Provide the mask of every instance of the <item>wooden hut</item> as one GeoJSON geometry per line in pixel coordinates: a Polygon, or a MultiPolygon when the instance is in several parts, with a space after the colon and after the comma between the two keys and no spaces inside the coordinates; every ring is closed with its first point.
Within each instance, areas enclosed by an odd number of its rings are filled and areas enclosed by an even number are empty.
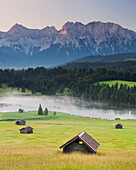
{"type": "Polygon", "coordinates": [[[89,135],[84,131],[82,132],[76,136],[74,137],[63,145],[59,147],[61,148],[59,149],[63,148],[63,152],[66,153],[76,152],[91,153],[95,153],[96,155],[97,149],[100,144],[96,141],[89,135]]]}
{"type": "Polygon", "coordinates": [[[33,133],[33,128],[29,126],[25,127],[21,129],[20,128],[20,133],[26,134],[29,133],[33,133]]]}
{"type": "Polygon", "coordinates": [[[119,123],[115,125],[115,128],[118,129],[122,129],[123,127],[124,126],[120,123],[119,123]]]}
{"type": "Polygon", "coordinates": [[[20,121],[19,119],[16,123],[16,125],[25,125],[26,123],[26,121],[22,119],[20,121]]]}

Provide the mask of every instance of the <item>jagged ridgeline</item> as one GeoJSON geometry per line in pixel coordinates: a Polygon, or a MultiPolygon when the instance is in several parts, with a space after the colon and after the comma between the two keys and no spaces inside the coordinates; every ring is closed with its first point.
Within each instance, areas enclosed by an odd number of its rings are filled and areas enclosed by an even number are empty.
{"type": "Polygon", "coordinates": [[[68,22],[62,26],[62,29],[58,30],[54,27],[46,27],[42,29],[29,29],[21,25],[17,24],[12,27],[9,31],[5,32],[0,32],[0,68],[9,67],[17,67],[15,68],[42,66],[49,67],[62,64],[90,55],[106,55],[123,53],[136,52],[136,32],[126,29],[117,24],[112,23],[108,22],[109,23],[95,22],[91,22],[85,25],[79,22],[68,22]]]}

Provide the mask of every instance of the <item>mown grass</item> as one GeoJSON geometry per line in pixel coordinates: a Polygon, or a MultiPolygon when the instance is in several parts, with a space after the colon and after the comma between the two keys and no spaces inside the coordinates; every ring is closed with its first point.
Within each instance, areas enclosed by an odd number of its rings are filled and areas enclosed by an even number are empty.
{"type": "Polygon", "coordinates": [[[79,116],[71,115],[64,113],[66,114],[59,112],[58,111],[56,115],[52,115],[55,113],[53,111],[49,111],[48,116],[42,115],[38,115],[38,111],[29,111],[27,112],[20,113],[18,112],[12,112],[0,113],[0,120],[5,121],[14,121],[19,119],[32,120],[54,120],[54,121],[58,120],[60,121],[67,120],[71,119],[69,120],[76,120],[83,117],[79,116]]]}
{"type": "Polygon", "coordinates": [[[63,92],[59,92],[61,91],[59,89],[56,93],[57,96],[59,96],[72,95],[72,93],[69,88],[64,88],[63,92]]]}
{"type": "MultiPolygon", "coordinates": [[[[26,126],[30,126],[34,128],[34,134],[20,134],[19,131],[20,128],[25,127],[15,125],[15,121],[8,121],[0,122],[0,169],[86,169],[135,169],[136,165],[136,120],[108,120],[92,119],[79,116],[70,115],[62,113],[57,113],[57,115],[53,115],[53,112],[49,112],[49,116],[41,116],[42,119],[38,120],[32,120],[28,119],[26,126]],[[77,153],[67,154],[63,154],[59,147],[67,141],[79,133],[84,130],[100,143],[97,155],[92,155],[77,153]],[[124,125],[123,129],[114,129],[114,125],[120,121],[124,125]]],[[[21,113],[7,113],[2,113],[0,116],[1,119],[4,119],[9,116],[16,118],[15,116],[21,113]],[[3,114],[7,114],[6,116],[3,114]]],[[[37,112],[27,112],[22,113],[29,118],[33,115],[33,116],[37,116],[37,112]]]]}
{"type": "Polygon", "coordinates": [[[8,93],[8,94],[11,93],[18,95],[30,95],[31,93],[31,91],[27,89],[25,89],[25,92],[22,92],[20,87],[19,89],[15,87],[14,88],[10,87],[6,87],[4,88],[0,88],[0,95],[4,95],[8,93]]]}
{"type": "Polygon", "coordinates": [[[114,80],[110,81],[102,81],[95,83],[95,84],[99,83],[100,85],[103,84],[109,84],[109,86],[115,85],[118,81],[118,84],[119,88],[121,84],[126,85],[130,87],[132,87],[136,86],[136,82],[127,81],[119,80],[114,80]]]}
{"type": "Polygon", "coordinates": [[[35,95],[41,95],[41,92],[37,92],[34,94],[31,93],[33,92],[27,89],[25,89],[25,93],[24,91],[23,93],[21,88],[18,89],[17,87],[6,87],[8,86],[4,87],[5,88],[1,87],[0,90],[0,96],[9,95],[30,95],[28,96],[35,95]]]}

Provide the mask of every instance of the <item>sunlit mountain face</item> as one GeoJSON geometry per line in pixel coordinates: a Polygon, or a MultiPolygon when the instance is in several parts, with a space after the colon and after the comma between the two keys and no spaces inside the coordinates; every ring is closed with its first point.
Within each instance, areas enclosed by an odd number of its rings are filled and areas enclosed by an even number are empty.
{"type": "Polygon", "coordinates": [[[0,67],[29,67],[42,66],[49,67],[62,64],[85,56],[92,55],[104,55],[133,52],[136,52],[136,32],[123,28],[119,25],[113,23],[91,22],[85,25],[79,22],[68,22],[63,25],[61,30],[58,30],[54,27],[46,27],[42,29],[29,29],[19,24],[15,24],[9,31],[5,32],[0,32],[0,67]]]}

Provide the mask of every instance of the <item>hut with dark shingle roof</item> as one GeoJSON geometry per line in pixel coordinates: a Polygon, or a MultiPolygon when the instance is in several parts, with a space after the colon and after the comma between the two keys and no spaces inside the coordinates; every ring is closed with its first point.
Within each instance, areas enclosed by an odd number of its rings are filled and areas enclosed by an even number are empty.
{"type": "Polygon", "coordinates": [[[96,141],[89,135],[84,131],[82,132],[76,136],[71,139],[72,140],[67,141],[64,145],[60,146],[60,149],[63,148],[63,152],[66,153],[76,152],[91,153],[95,153],[96,155],[97,149],[100,144],[96,141]]]}
{"type": "Polygon", "coordinates": [[[123,127],[124,126],[120,123],[119,123],[115,125],[115,128],[118,129],[122,129],[123,127]]]}
{"type": "Polygon", "coordinates": [[[25,125],[26,123],[26,121],[22,119],[20,121],[19,119],[16,123],[16,125],[25,125]]]}
{"type": "Polygon", "coordinates": [[[20,133],[26,134],[29,133],[33,133],[33,128],[29,126],[25,127],[21,129],[20,128],[20,133]]]}

